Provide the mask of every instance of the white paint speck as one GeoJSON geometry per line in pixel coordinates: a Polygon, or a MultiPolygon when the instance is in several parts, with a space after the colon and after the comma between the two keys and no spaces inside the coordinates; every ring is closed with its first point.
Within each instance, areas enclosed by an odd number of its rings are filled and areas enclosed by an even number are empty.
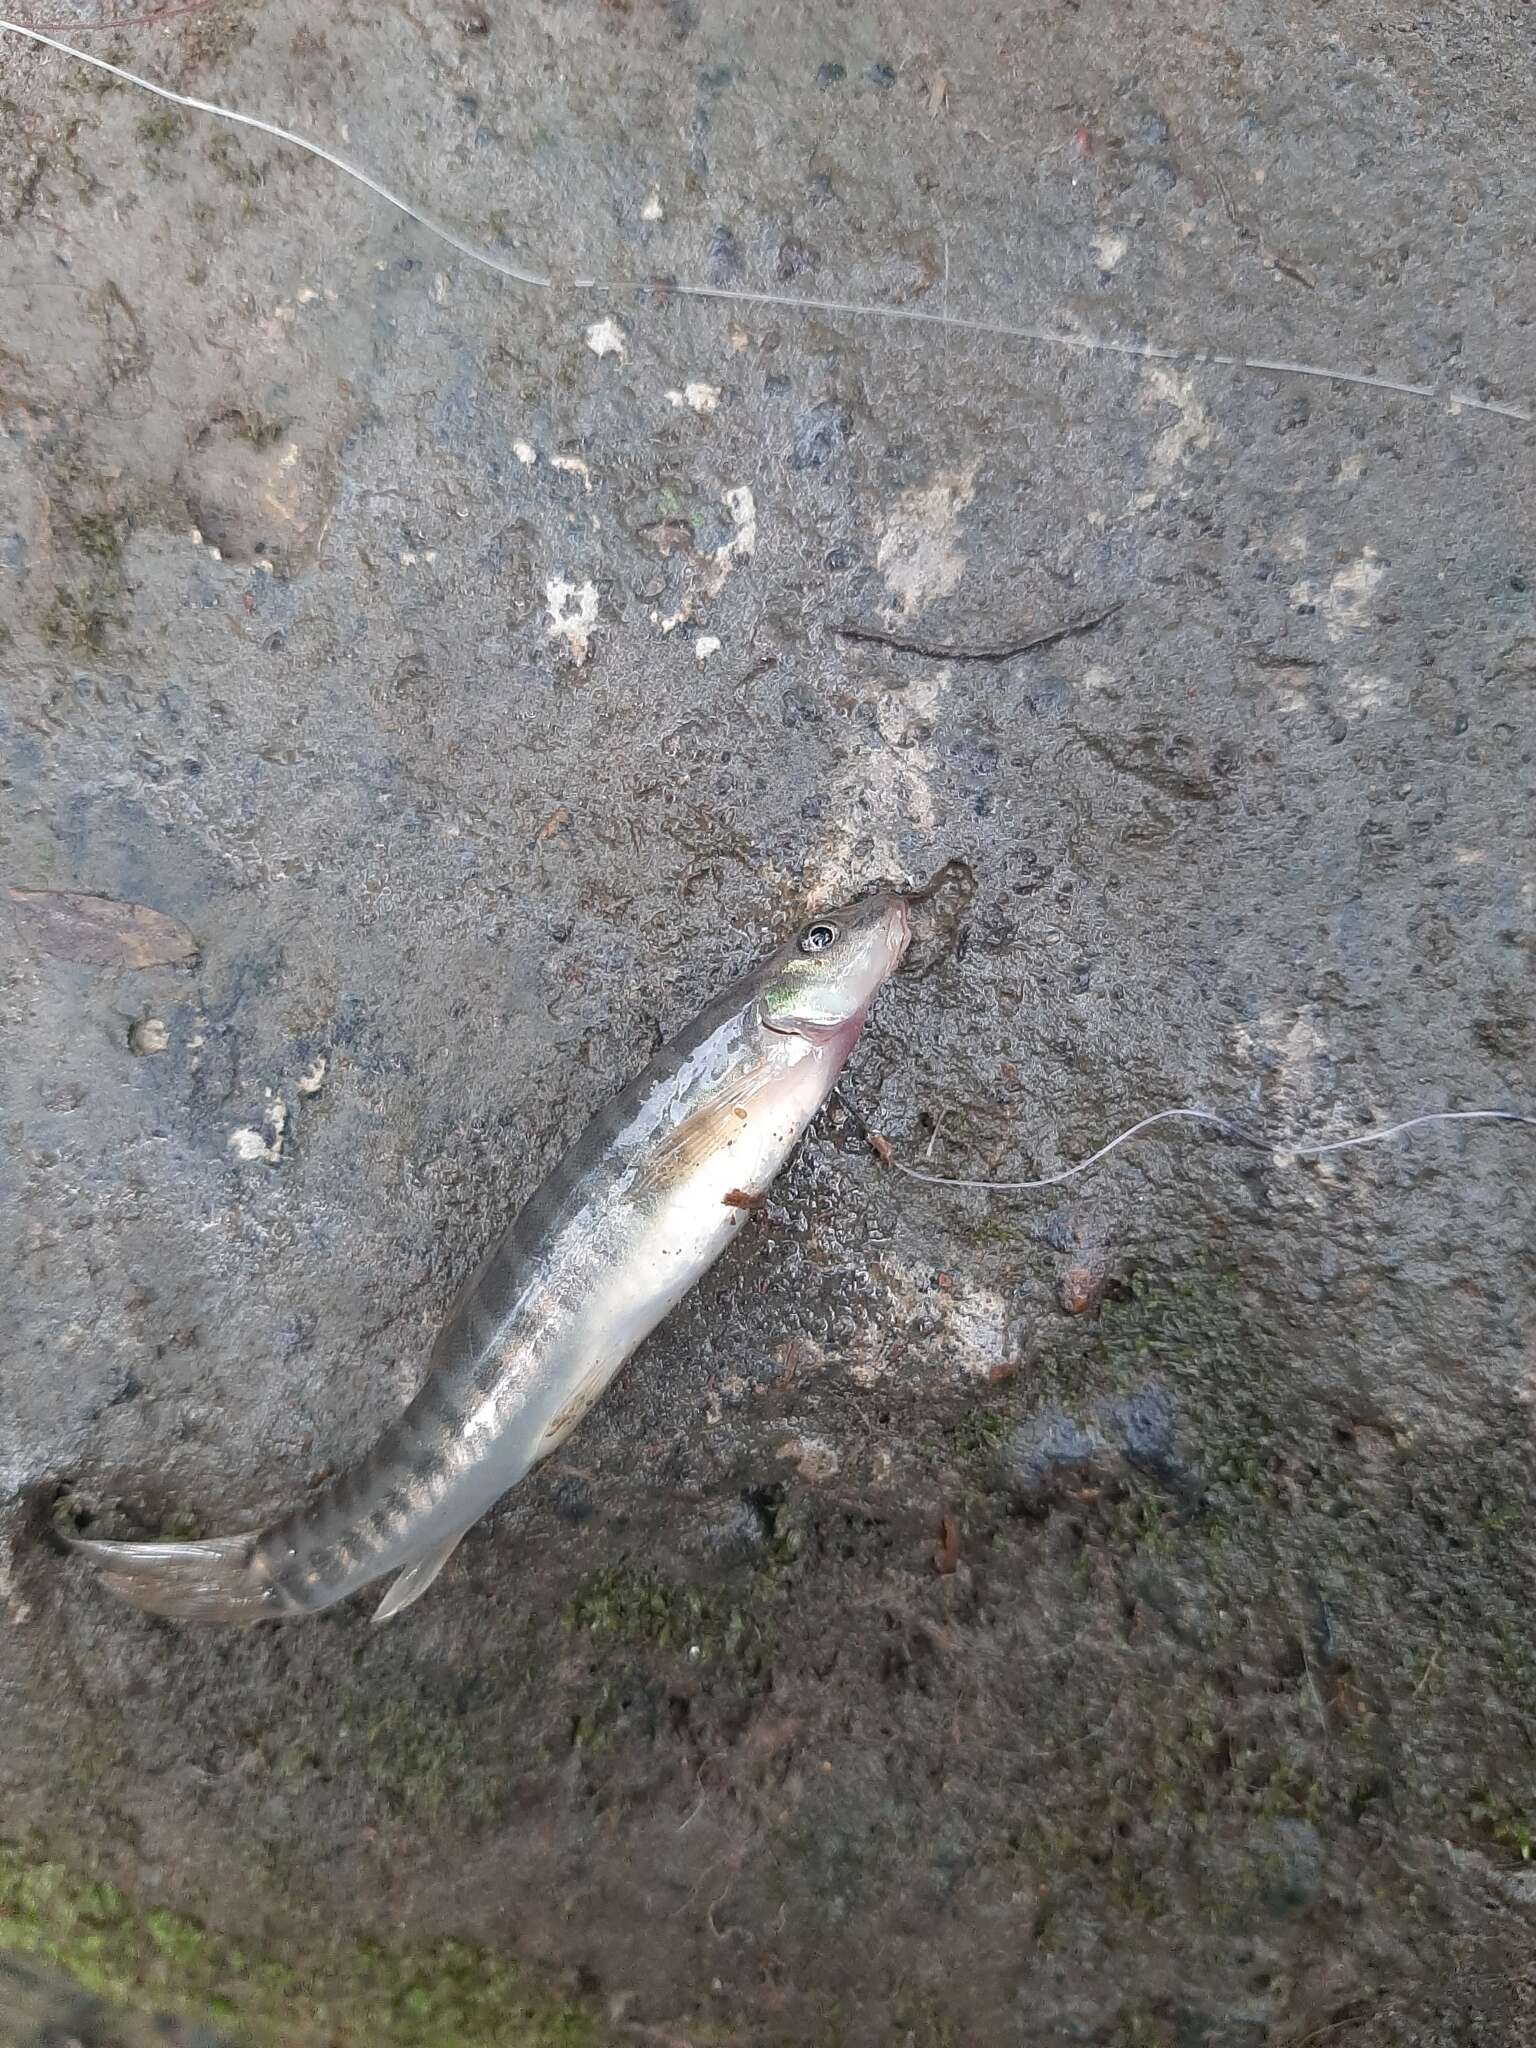
{"type": "Polygon", "coordinates": [[[1342,640],[1350,633],[1367,629],[1371,625],[1373,599],[1386,571],[1372,548],[1366,547],[1358,557],[1334,573],[1321,608],[1328,637],[1333,643],[1342,640]]]}
{"type": "Polygon", "coordinates": [[[520,464],[531,468],[537,463],[538,457],[536,449],[527,440],[519,440],[513,443],[513,453],[520,464]]]}
{"type": "MultiPolygon", "coordinates": [[[[33,1612],[31,1605],[15,1592],[10,1566],[10,1551],[8,1543],[4,1551],[0,1556],[0,1600],[3,1600],[9,1621],[16,1626],[24,1625],[30,1620],[33,1612]]],[[[12,1490],[7,1488],[7,1494],[12,1490]]]]}
{"type": "Polygon", "coordinates": [[[675,410],[686,406],[701,415],[709,415],[717,410],[722,394],[721,387],[701,381],[691,381],[682,390],[670,389],[664,395],[675,410]]]}
{"type": "Polygon", "coordinates": [[[1392,702],[1398,692],[1391,674],[1351,667],[1345,670],[1339,680],[1339,695],[1345,707],[1352,712],[1365,713],[1379,709],[1392,702]]]}
{"type": "Polygon", "coordinates": [[[589,653],[591,636],[597,621],[598,595],[595,585],[589,581],[578,586],[557,574],[546,583],[546,604],[549,622],[546,628],[547,637],[564,639],[574,664],[579,667],[585,664],[589,653]]]}
{"type": "Polygon", "coordinates": [[[957,544],[960,515],[973,500],[976,462],[960,472],[938,475],[931,484],[902,493],[895,501],[878,545],[877,562],[888,590],[905,615],[911,615],[927,603],[950,594],[960,582],[966,564],[957,544]]]}
{"type": "Polygon", "coordinates": [[[580,477],[585,492],[590,493],[592,489],[591,475],[587,463],[580,458],[562,455],[557,455],[550,458],[550,465],[553,469],[580,477]]]}
{"type": "Polygon", "coordinates": [[[862,685],[867,711],[872,714],[874,742],[851,752],[832,778],[830,814],[834,822],[810,862],[815,887],[834,897],[847,893],[857,866],[854,847],[876,867],[897,873],[906,863],[913,829],[930,836],[938,829],[938,809],[932,782],[939,761],[934,738],[952,679],[952,667],[943,663],[915,678],[906,690],[891,693],[872,679],[862,685]]]}
{"type": "Polygon", "coordinates": [[[623,330],[613,318],[607,317],[589,325],[586,331],[586,345],[600,359],[614,354],[622,363],[627,353],[627,341],[623,330]]]}
{"type": "Polygon", "coordinates": [[[722,644],[718,637],[711,635],[699,635],[694,644],[695,659],[702,663],[719,650],[722,644]]]}
{"type": "Polygon", "coordinates": [[[646,200],[640,210],[640,218],[647,222],[661,222],[664,218],[664,208],[659,186],[653,184],[646,200]]]}
{"type": "Polygon", "coordinates": [[[299,289],[296,295],[299,305],[307,305],[316,301],[320,295],[315,289],[307,286],[299,289]]]}
{"type": "Polygon", "coordinates": [[[1129,246],[1128,239],[1124,234],[1103,230],[1090,237],[1089,248],[1093,253],[1097,267],[1103,273],[1112,272],[1124,258],[1129,246]]]}
{"type": "Polygon", "coordinates": [[[730,538],[717,547],[699,582],[686,590],[675,612],[664,614],[654,607],[649,614],[652,623],[665,635],[694,618],[701,602],[717,595],[736,565],[751,558],[757,545],[757,513],[754,495],[749,485],[728,488],[721,497],[731,517],[733,529],[730,538]]]}
{"type": "Polygon", "coordinates": [[[440,271],[435,274],[429,290],[429,297],[432,303],[439,306],[447,304],[450,288],[450,282],[447,272],[440,271]]]}
{"type": "Polygon", "coordinates": [[[1165,364],[1150,365],[1143,373],[1140,401],[1145,410],[1159,411],[1166,406],[1174,407],[1177,417],[1157,435],[1150,450],[1148,468],[1152,488],[1139,494],[1134,502],[1138,509],[1148,509],[1190,464],[1192,456],[1208,448],[1214,435],[1210,420],[1196,394],[1193,376],[1165,364]]]}
{"type": "Polygon", "coordinates": [[[319,1055],[297,1083],[297,1092],[304,1097],[311,1097],[318,1094],[324,1082],[328,1069],[328,1061],[325,1055],[319,1055]]]}
{"type": "Polygon", "coordinates": [[[242,1127],[233,1132],[227,1140],[227,1145],[240,1163],[262,1162],[275,1165],[282,1158],[287,1124],[287,1109],[280,1097],[269,1101],[265,1117],[265,1131],[251,1126],[242,1127]]]}
{"type": "Polygon", "coordinates": [[[754,494],[748,485],[728,488],[723,494],[723,501],[732,519],[735,530],[733,536],[716,551],[716,562],[733,562],[750,558],[755,552],[757,540],[757,516],[754,494]]]}

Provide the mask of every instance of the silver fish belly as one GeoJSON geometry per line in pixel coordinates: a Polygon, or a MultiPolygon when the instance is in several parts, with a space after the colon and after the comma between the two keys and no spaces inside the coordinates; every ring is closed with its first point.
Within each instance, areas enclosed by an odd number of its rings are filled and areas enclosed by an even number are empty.
{"type": "Polygon", "coordinates": [[[275,1524],[255,1534],[182,1544],[70,1541],[125,1598],[171,1618],[245,1622],[316,1614],[392,1572],[401,1573],[375,1616],[383,1620],[421,1595],[467,1530],[495,1500],[566,1439],[630,1355],[729,1245],[827,1097],[860,1032],[869,1001],[902,956],[908,924],[901,898],[884,894],[822,917],[716,1001],[599,1114],[526,1206],[449,1313],[418,1396],[361,1462],[275,1524]]]}

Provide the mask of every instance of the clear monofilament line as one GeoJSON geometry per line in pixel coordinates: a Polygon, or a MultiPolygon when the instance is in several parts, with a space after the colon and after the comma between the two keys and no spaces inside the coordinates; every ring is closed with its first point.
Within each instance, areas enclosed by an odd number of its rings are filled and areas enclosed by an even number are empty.
{"type": "Polygon", "coordinates": [[[1286,1166],[1335,1153],[1386,1143],[1416,1128],[1435,1125],[1493,1122],[1510,1123],[1536,1129],[1536,1116],[1514,1111],[1488,1109],[1420,1113],[1386,1127],[1322,1143],[1284,1137],[1273,1138],[1252,1131],[1223,1116],[1198,1107],[1176,1107],[1153,1113],[1121,1132],[1085,1158],[1051,1175],[1021,1180],[992,1180],[930,1173],[891,1158],[889,1164],[905,1177],[928,1185],[1000,1193],[1037,1191],[1057,1186],[1085,1174],[1119,1148],[1155,1126],[1172,1121],[1191,1122],[1213,1127],[1230,1140],[1270,1154],[1273,1165],[1286,1166]]]}
{"type": "Polygon", "coordinates": [[[1536,408],[1371,372],[1297,361],[1083,333],[986,317],[949,314],[947,304],[937,311],[846,299],[812,297],[660,279],[606,279],[583,275],[563,281],[514,264],[473,243],[327,147],[278,124],[164,86],[22,22],[0,19],[0,29],[26,38],[176,106],[258,131],[308,154],[345,175],[470,261],[509,281],[537,289],[634,294],[657,292],[686,299],[913,325],[1060,350],[1324,381],[1501,417],[1526,425],[1536,423],[1536,408]]]}

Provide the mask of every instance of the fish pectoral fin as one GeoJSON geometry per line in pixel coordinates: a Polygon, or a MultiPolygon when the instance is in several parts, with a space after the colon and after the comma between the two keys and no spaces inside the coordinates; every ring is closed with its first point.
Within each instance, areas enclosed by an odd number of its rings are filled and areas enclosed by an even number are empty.
{"type": "Polygon", "coordinates": [[[434,1582],[461,1541],[465,1531],[459,1531],[447,1541],[429,1552],[416,1563],[401,1571],[374,1612],[373,1620],[376,1625],[388,1620],[415,1602],[434,1582]]]}

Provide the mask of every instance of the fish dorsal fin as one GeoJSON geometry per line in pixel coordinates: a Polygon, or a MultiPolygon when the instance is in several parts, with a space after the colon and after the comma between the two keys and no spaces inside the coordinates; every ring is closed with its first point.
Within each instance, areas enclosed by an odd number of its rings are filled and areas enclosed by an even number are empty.
{"type": "Polygon", "coordinates": [[[462,1539],[464,1531],[459,1531],[448,1540],[424,1555],[420,1560],[400,1572],[375,1611],[372,1620],[377,1624],[388,1620],[415,1602],[435,1581],[462,1539]]]}

